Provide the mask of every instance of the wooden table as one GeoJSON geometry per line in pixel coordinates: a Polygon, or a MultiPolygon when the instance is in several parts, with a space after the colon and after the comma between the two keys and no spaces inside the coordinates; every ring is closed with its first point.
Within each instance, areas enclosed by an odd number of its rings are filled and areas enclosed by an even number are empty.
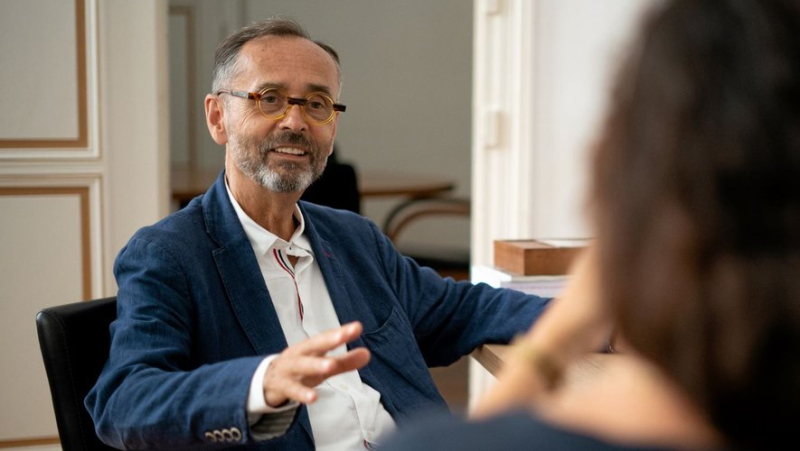
{"type": "MultiPolygon", "coordinates": [[[[565,375],[567,385],[572,385],[584,383],[599,378],[613,362],[620,360],[621,356],[614,354],[595,353],[590,355],[585,358],[580,360],[569,366],[565,375]]],[[[471,355],[476,360],[496,378],[504,360],[507,356],[509,345],[483,345],[476,349],[471,355]]]]}
{"type": "Polygon", "coordinates": [[[508,345],[482,345],[472,352],[471,356],[483,366],[490,373],[494,376],[497,377],[499,371],[502,366],[505,357],[508,350],[508,345]]]}
{"type": "Polygon", "coordinates": [[[416,199],[434,197],[453,190],[455,186],[453,181],[445,178],[410,174],[403,174],[385,171],[377,171],[373,172],[361,171],[359,175],[359,190],[362,198],[402,196],[416,199]]]}
{"type": "MultiPolygon", "coordinates": [[[[653,364],[630,353],[623,352],[610,354],[596,353],[588,355],[568,366],[561,386],[553,392],[540,392],[534,396],[530,394],[515,401],[517,408],[527,405],[535,410],[538,416],[548,422],[570,429],[590,431],[592,435],[601,431],[616,440],[631,440],[635,443],[660,443],[670,449],[682,441],[685,446],[695,440],[716,440],[720,438],[715,432],[702,426],[699,411],[693,408],[691,399],[685,396],[674,382],[653,364]],[[671,437],[679,438],[676,442],[671,437]]],[[[489,345],[478,349],[472,354],[486,369],[496,376],[508,351],[507,346],[489,345]]]]}
{"type": "MultiPolygon", "coordinates": [[[[360,171],[358,175],[359,192],[362,198],[392,197],[396,196],[411,199],[420,199],[438,196],[454,189],[455,185],[453,181],[447,178],[400,173],[385,171],[360,171]]],[[[191,169],[185,166],[171,167],[171,187],[172,199],[182,206],[195,197],[205,192],[213,183],[220,172],[220,168],[195,168],[191,169]]]]}

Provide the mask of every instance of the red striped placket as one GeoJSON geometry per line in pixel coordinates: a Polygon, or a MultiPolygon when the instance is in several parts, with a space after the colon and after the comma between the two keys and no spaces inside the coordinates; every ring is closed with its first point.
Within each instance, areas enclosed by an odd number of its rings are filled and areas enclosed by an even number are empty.
{"type": "Polygon", "coordinates": [[[294,271],[292,270],[290,266],[284,259],[283,253],[277,249],[273,249],[273,254],[275,259],[278,264],[283,270],[289,274],[292,279],[296,289],[297,297],[298,309],[301,321],[302,322],[304,315],[304,309],[294,271]]]}

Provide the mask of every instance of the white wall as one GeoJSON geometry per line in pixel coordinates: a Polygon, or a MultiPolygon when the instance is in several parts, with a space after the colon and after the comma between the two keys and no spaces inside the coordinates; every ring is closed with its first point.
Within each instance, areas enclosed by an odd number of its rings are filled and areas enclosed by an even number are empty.
{"type": "Polygon", "coordinates": [[[610,80],[633,25],[651,0],[620,0],[600,2],[592,0],[507,0],[503,2],[475,0],[475,41],[473,127],[473,264],[492,264],[492,242],[497,239],[548,238],[584,238],[591,233],[583,213],[589,146],[595,138],[606,103],[610,80]]]}

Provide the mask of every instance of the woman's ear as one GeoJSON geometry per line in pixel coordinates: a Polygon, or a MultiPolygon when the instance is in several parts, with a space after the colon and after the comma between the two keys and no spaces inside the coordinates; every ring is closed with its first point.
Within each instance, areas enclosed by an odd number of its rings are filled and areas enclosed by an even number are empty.
{"type": "Polygon", "coordinates": [[[227,142],[227,133],[225,127],[223,101],[217,96],[209,93],[205,98],[205,102],[204,102],[207,126],[213,140],[220,145],[225,145],[227,142]]]}

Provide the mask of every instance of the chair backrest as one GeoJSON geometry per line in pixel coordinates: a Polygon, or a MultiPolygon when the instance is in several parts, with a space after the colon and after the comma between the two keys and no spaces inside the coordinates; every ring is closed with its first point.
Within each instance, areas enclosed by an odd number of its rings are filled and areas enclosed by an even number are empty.
{"type": "Polygon", "coordinates": [[[354,165],[339,161],[337,157],[338,148],[334,145],[334,149],[329,157],[325,168],[320,178],[310,185],[302,194],[301,199],[309,202],[334,208],[348,210],[360,214],[361,206],[357,172],[354,165]]]}
{"type": "Polygon", "coordinates": [[[446,216],[454,216],[463,218],[469,221],[471,214],[471,203],[469,199],[448,197],[435,197],[431,198],[411,199],[401,203],[392,209],[387,215],[384,221],[383,230],[389,239],[396,243],[401,232],[410,224],[421,219],[428,218],[446,216]]]}
{"type": "Polygon", "coordinates": [[[455,248],[435,245],[413,246],[401,243],[399,239],[401,233],[412,224],[425,220],[438,220],[444,217],[453,217],[469,221],[471,217],[470,199],[447,197],[412,199],[401,203],[392,209],[387,215],[383,225],[383,231],[403,255],[410,257],[422,266],[427,266],[435,270],[443,277],[452,277],[457,280],[470,280],[470,248],[455,248]]]}
{"type": "Polygon", "coordinates": [[[114,449],[103,444],[96,435],[93,423],[83,403],[84,398],[96,381],[109,355],[110,344],[109,325],[116,317],[116,297],[75,303],[44,309],[37,314],[36,319],[38,336],[54,407],[61,444],[64,451],[81,450],[109,450],[114,449]]]}
{"type": "Polygon", "coordinates": [[[310,185],[302,195],[301,199],[309,202],[334,208],[348,210],[359,214],[361,209],[357,174],[354,165],[342,163],[329,163],[320,178],[310,185]]]}

